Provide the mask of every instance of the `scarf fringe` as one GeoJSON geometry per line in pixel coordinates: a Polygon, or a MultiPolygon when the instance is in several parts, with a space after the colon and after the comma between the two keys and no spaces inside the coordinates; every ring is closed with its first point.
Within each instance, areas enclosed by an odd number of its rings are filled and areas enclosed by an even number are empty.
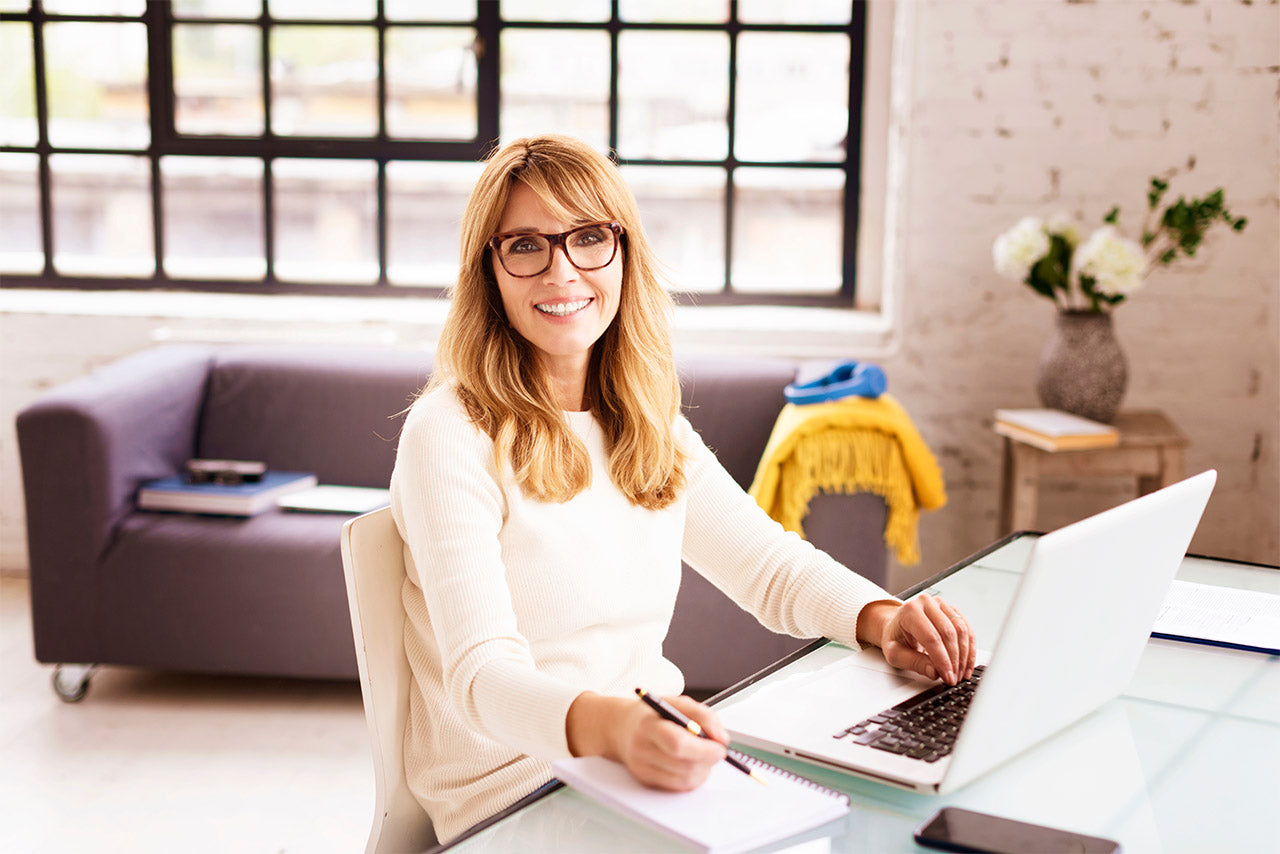
{"type": "Polygon", "coordinates": [[[769,514],[786,528],[804,537],[803,522],[812,498],[820,492],[843,494],[866,492],[882,497],[888,507],[884,538],[900,563],[911,566],[920,560],[917,532],[919,511],[910,476],[899,442],[895,436],[873,429],[848,430],[830,429],[809,436],[797,444],[788,458],[781,463],[777,488],[769,514]]]}

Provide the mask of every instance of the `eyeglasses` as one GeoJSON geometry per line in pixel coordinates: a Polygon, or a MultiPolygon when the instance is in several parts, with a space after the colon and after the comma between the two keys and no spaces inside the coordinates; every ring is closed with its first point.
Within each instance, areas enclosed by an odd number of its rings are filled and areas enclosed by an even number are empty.
{"type": "Polygon", "coordinates": [[[551,267],[554,248],[558,245],[562,247],[569,262],[580,271],[590,271],[608,266],[614,259],[623,229],[617,221],[587,224],[559,234],[525,233],[511,233],[495,235],[489,242],[504,270],[510,275],[521,278],[539,275],[551,267]]]}

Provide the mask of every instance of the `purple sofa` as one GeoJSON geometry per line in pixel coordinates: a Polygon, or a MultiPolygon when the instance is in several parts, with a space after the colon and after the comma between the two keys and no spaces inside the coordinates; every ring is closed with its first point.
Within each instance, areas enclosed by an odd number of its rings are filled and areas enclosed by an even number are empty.
{"type": "MultiPolygon", "coordinates": [[[[168,346],[140,352],[52,390],[17,416],[17,429],[26,499],[35,654],[38,661],[55,664],[112,664],[194,672],[355,679],[357,675],[338,541],[346,516],[270,511],[248,519],[136,511],[133,498],[140,481],[177,473],[189,457],[264,460],[271,468],[314,472],[321,483],[384,487],[389,481],[402,414],[429,375],[429,357],[413,352],[337,348],[168,346]]],[[[797,365],[782,360],[703,358],[681,363],[688,416],[736,479],[748,486],[797,365]]],[[[731,684],[801,645],[802,641],[769,633],[701,578],[687,569],[667,647],[695,692],[707,693],[731,684]]],[[[885,575],[884,504],[877,495],[819,496],[805,527],[814,543],[883,584],[885,575]]],[[[65,700],[83,696],[88,676],[68,682],[58,669],[53,683],[65,700]]]]}

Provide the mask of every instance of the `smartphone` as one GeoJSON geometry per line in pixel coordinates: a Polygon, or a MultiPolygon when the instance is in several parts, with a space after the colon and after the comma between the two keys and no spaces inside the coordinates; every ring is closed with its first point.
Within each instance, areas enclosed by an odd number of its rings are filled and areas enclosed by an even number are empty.
{"type": "Polygon", "coordinates": [[[1118,851],[1120,847],[1115,841],[954,807],[943,807],[915,831],[914,840],[921,845],[952,852],[971,852],[975,854],[1024,854],[1029,851],[1044,854],[1105,854],[1118,851]]]}

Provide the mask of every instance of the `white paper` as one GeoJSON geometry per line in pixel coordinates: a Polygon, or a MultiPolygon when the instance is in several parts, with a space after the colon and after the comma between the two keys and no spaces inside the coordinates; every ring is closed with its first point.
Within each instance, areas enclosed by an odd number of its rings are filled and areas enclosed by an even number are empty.
{"type": "Polygon", "coordinates": [[[743,852],[804,832],[848,814],[850,799],[762,763],[751,763],[769,782],[765,785],[723,762],[717,764],[706,782],[694,791],[679,793],[648,788],[636,780],[621,764],[596,756],[560,760],[553,763],[553,772],[568,785],[627,815],[707,852],[743,852]]]}
{"type": "Polygon", "coordinates": [[[1280,595],[1256,591],[1179,581],[1174,581],[1158,615],[1153,631],[1158,633],[1247,646],[1275,651],[1280,649],[1280,595]]]}

